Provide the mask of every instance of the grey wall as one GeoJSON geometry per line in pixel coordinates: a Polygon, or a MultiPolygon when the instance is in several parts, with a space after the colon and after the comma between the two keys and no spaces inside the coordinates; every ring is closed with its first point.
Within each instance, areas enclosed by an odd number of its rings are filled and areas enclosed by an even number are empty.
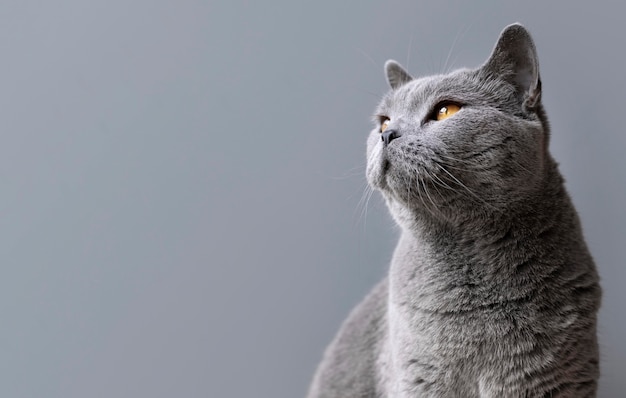
{"type": "Polygon", "coordinates": [[[603,279],[605,299],[599,323],[603,355],[602,398],[626,395],[625,291],[626,201],[624,110],[626,102],[625,6],[600,2],[444,2],[289,1],[269,3],[246,1],[62,1],[2,1],[0,12],[0,397],[302,397],[321,353],[348,312],[385,272],[397,233],[377,195],[362,206],[365,140],[373,107],[386,88],[381,67],[387,58],[399,59],[416,75],[442,71],[446,67],[477,66],[487,57],[502,27],[521,20],[531,31],[538,45],[546,104],[553,127],[552,150],[561,164],[603,279]]]}

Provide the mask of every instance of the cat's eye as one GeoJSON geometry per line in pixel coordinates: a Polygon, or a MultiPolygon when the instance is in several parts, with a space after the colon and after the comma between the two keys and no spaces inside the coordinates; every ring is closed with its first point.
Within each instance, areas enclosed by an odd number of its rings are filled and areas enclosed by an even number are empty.
{"type": "Polygon", "coordinates": [[[390,119],[386,117],[382,117],[381,120],[380,132],[382,133],[383,132],[386,130],[390,122],[390,119]]]}
{"type": "Polygon", "coordinates": [[[458,112],[461,108],[461,106],[457,104],[448,102],[439,105],[435,108],[435,112],[433,115],[433,119],[440,121],[448,118],[458,112]]]}

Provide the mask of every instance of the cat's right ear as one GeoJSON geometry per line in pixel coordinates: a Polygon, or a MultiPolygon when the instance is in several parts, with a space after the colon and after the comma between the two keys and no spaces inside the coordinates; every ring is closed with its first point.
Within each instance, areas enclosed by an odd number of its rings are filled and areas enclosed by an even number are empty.
{"type": "Polygon", "coordinates": [[[393,60],[388,60],[385,64],[385,72],[388,82],[390,86],[394,90],[413,79],[409,74],[400,64],[393,60]]]}
{"type": "Polygon", "coordinates": [[[506,27],[501,34],[499,39],[490,57],[482,68],[488,74],[492,76],[496,75],[513,84],[516,88],[525,106],[532,109],[536,107],[540,102],[541,90],[541,82],[539,74],[539,69],[537,53],[532,39],[528,31],[521,24],[513,24],[506,27]]]}

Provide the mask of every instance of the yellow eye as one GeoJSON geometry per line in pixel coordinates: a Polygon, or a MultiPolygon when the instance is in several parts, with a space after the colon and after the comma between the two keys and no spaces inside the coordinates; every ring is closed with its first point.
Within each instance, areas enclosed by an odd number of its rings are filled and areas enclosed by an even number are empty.
{"type": "Polygon", "coordinates": [[[384,118],[382,121],[381,125],[380,130],[381,133],[385,131],[387,128],[390,122],[390,119],[388,118],[384,118]]]}
{"type": "Polygon", "coordinates": [[[460,106],[452,103],[446,103],[436,109],[435,118],[438,121],[440,121],[448,118],[458,112],[461,108],[460,106]]]}

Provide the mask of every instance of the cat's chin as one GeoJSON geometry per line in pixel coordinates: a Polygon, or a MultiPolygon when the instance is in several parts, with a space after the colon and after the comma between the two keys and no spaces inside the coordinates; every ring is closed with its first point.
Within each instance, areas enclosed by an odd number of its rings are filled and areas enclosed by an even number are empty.
{"type": "Polygon", "coordinates": [[[389,166],[389,162],[386,157],[382,145],[376,145],[372,150],[368,157],[369,158],[366,170],[366,177],[369,184],[372,188],[383,191],[388,189],[387,177],[387,173],[389,166]]]}
{"type": "Polygon", "coordinates": [[[401,201],[409,200],[400,193],[407,193],[408,191],[405,185],[407,180],[398,174],[398,160],[381,146],[377,146],[370,155],[366,171],[366,175],[369,185],[374,189],[378,190],[385,195],[389,195],[389,197],[399,197],[401,201]]]}

